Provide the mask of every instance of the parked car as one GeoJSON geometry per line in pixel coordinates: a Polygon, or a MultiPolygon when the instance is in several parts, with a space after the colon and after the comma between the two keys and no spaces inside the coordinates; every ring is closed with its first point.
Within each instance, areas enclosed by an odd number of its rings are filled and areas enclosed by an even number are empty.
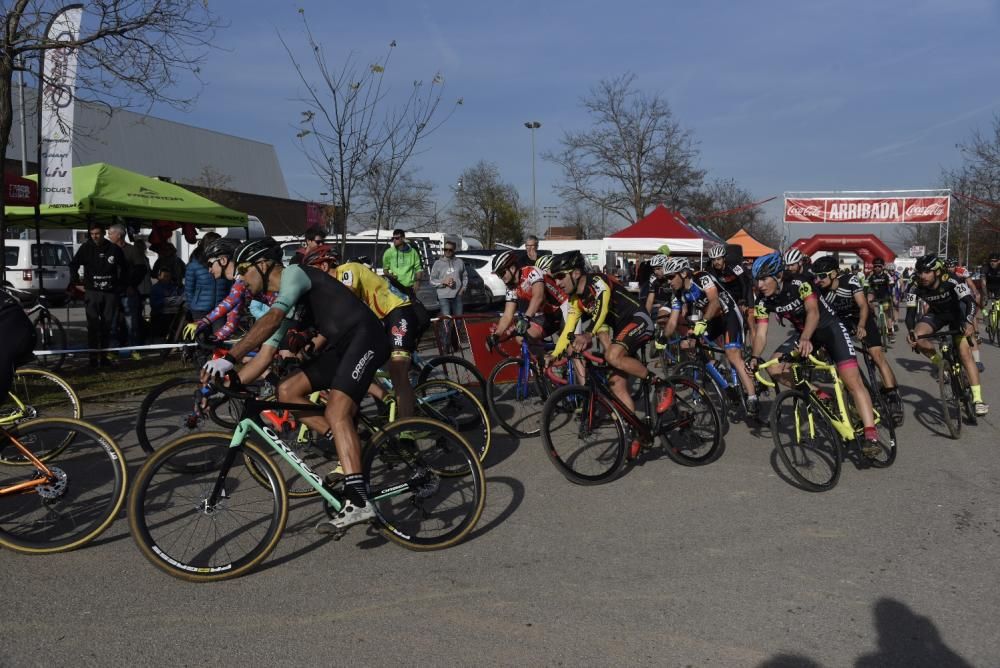
{"type": "Polygon", "coordinates": [[[483,283],[485,288],[489,293],[489,303],[496,303],[504,300],[506,293],[506,287],[500,279],[492,273],[491,261],[495,252],[487,255],[483,250],[478,252],[464,252],[456,253],[456,257],[463,259],[470,270],[470,279],[474,273],[483,283]]]}
{"type": "Polygon", "coordinates": [[[38,261],[39,246],[35,241],[22,239],[6,239],[4,263],[6,271],[6,279],[16,289],[36,296],[43,292],[53,305],[61,305],[67,298],[66,289],[70,281],[70,272],[69,265],[71,258],[69,251],[64,244],[53,242],[41,242],[42,261],[41,282],[39,278],[38,261]],[[40,289],[40,282],[44,288],[40,289]]]}
{"type": "Polygon", "coordinates": [[[493,296],[475,265],[473,260],[462,258],[465,264],[467,277],[467,285],[465,294],[463,296],[463,305],[472,308],[489,306],[494,300],[493,296]]]}

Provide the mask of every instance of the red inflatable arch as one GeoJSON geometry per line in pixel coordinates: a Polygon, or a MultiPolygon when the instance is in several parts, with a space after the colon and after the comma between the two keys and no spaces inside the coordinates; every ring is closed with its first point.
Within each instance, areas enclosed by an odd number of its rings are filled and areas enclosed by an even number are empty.
{"type": "Polygon", "coordinates": [[[894,262],[897,255],[877,237],[870,235],[815,235],[809,238],[797,240],[791,246],[797,248],[805,255],[811,255],[819,251],[849,251],[855,253],[863,260],[866,265],[870,265],[875,258],[880,258],[887,264],[894,262]]]}

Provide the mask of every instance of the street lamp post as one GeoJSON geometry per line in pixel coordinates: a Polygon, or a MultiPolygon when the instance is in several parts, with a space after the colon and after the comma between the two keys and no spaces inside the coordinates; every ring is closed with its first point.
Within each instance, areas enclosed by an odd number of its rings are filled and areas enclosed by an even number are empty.
{"type": "Polygon", "coordinates": [[[535,143],[534,138],[535,130],[541,128],[541,123],[537,121],[525,122],[523,125],[531,131],[532,170],[532,215],[534,228],[534,232],[538,233],[538,221],[537,209],[536,186],[535,163],[535,143]]]}

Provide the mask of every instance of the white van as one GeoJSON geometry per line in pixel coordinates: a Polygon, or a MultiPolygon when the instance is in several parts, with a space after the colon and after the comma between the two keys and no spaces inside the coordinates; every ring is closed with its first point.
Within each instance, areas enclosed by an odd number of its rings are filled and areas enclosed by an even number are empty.
{"type": "Polygon", "coordinates": [[[4,263],[6,278],[16,289],[36,295],[43,293],[55,306],[64,303],[66,299],[66,289],[70,280],[69,264],[72,258],[67,247],[63,243],[42,241],[41,246],[42,261],[41,280],[39,280],[38,261],[39,247],[34,240],[20,239],[5,239],[5,252],[4,263]]]}

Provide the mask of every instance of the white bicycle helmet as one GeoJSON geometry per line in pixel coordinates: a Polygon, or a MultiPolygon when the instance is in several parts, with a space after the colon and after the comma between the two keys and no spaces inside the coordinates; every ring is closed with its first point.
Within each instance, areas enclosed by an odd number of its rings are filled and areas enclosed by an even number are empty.
{"type": "Polygon", "coordinates": [[[680,257],[673,257],[664,268],[664,273],[670,275],[685,271],[690,271],[690,264],[686,258],[680,257]]]}
{"type": "Polygon", "coordinates": [[[554,254],[548,254],[546,255],[542,255],[535,261],[534,266],[541,271],[548,272],[553,260],[555,256],[554,254]]]}
{"type": "Polygon", "coordinates": [[[668,255],[659,254],[654,256],[650,261],[650,266],[653,268],[662,267],[666,267],[669,263],[671,258],[668,255]]]}
{"type": "Polygon", "coordinates": [[[512,251],[507,250],[497,254],[492,260],[492,273],[499,275],[505,270],[516,263],[517,259],[515,255],[512,251]]]}
{"type": "Polygon", "coordinates": [[[801,263],[803,259],[803,254],[798,248],[789,248],[784,255],[784,265],[788,265],[801,263]]]}
{"type": "Polygon", "coordinates": [[[708,253],[708,257],[711,259],[723,258],[726,254],[726,247],[721,244],[713,247],[709,249],[708,253]]]}

